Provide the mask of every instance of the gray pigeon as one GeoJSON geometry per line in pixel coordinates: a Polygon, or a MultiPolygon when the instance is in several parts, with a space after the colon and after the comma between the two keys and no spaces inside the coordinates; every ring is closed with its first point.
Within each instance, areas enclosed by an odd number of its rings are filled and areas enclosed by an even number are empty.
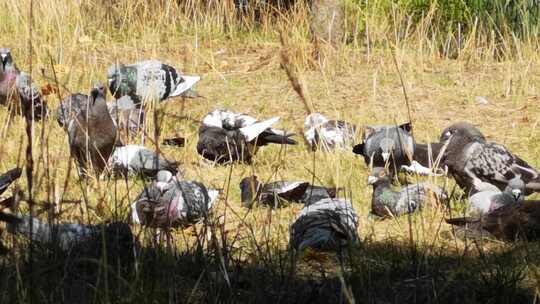
{"type": "Polygon", "coordinates": [[[190,76],[180,75],[174,67],[167,65],[155,60],[147,60],[128,65],[120,64],[116,64],[109,67],[107,73],[109,88],[114,97],[117,99],[127,95],[131,97],[136,104],[140,104],[145,101],[150,101],[157,100],[162,101],[168,98],[184,95],[190,96],[195,94],[190,94],[192,86],[201,79],[197,76],[190,76]]]}
{"type": "Polygon", "coordinates": [[[384,218],[411,213],[422,208],[432,197],[437,203],[447,201],[448,197],[447,193],[439,187],[430,183],[421,183],[409,185],[400,188],[394,189],[386,170],[380,167],[374,167],[372,172],[368,177],[368,183],[373,186],[372,203],[371,213],[384,218]]]}
{"type": "Polygon", "coordinates": [[[1,62],[0,67],[0,104],[8,105],[12,102],[15,109],[20,108],[21,113],[27,117],[39,120],[47,115],[47,108],[46,103],[42,98],[40,90],[27,73],[21,72],[19,70],[13,61],[10,49],[0,48],[0,58],[1,62]]]}
{"type": "Polygon", "coordinates": [[[286,134],[283,130],[272,129],[271,126],[279,120],[278,116],[265,121],[259,122],[254,118],[248,115],[224,110],[216,110],[206,115],[199,129],[199,138],[197,146],[198,153],[207,159],[221,164],[239,161],[250,163],[258,148],[271,143],[282,144],[289,144],[293,145],[297,142],[289,138],[294,134],[286,134]]]}
{"type": "Polygon", "coordinates": [[[477,192],[495,188],[495,187],[502,191],[508,186],[510,180],[517,178],[521,179],[525,184],[525,189],[524,194],[528,195],[534,192],[540,192],[540,173],[526,162],[509,151],[505,146],[492,142],[487,142],[482,134],[471,128],[470,124],[464,124],[462,123],[451,126],[443,131],[440,141],[446,141],[448,144],[445,156],[444,164],[448,166],[449,172],[454,178],[459,186],[471,195],[477,192]]]}
{"type": "Polygon", "coordinates": [[[144,188],[132,205],[132,218],[135,223],[150,227],[159,228],[168,228],[185,227],[193,225],[207,217],[219,194],[218,190],[208,189],[201,183],[193,181],[187,181],[179,180],[166,170],[158,172],[156,181],[144,188]]]}
{"type": "Polygon", "coordinates": [[[145,120],[145,113],[143,108],[136,105],[132,98],[127,95],[108,103],[108,107],[110,115],[117,127],[118,131],[123,138],[129,138],[137,135],[142,128],[145,120]]]}
{"type": "Polygon", "coordinates": [[[274,207],[279,207],[285,205],[289,202],[300,202],[307,205],[324,198],[336,198],[337,189],[310,185],[310,182],[296,181],[278,181],[265,184],[261,183],[256,176],[250,176],[242,179],[240,183],[241,197],[242,205],[250,209],[255,201],[274,207]]]}
{"type": "Polygon", "coordinates": [[[358,216],[350,201],[344,199],[328,198],[324,198],[304,207],[290,228],[290,247],[299,251],[309,248],[316,250],[338,250],[342,247],[348,244],[356,244],[359,240],[357,231],[358,227],[358,216]]]}
{"type": "Polygon", "coordinates": [[[135,174],[139,174],[150,177],[154,176],[161,170],[166,170],[176,174],[178,170],[178,163],[168,160],[157,154],[153,151],[143,146],[133,145],[122,146],[116,147],[109,160],[109,166],[113,173],[118,173],[122,175],[131,173],[135,174]]]}
{"type": "Polygon", "coordinates": [[[73,95],[65,99],[60,106],[58,120],[60,124],[64,126],[69,138],[70,150],[71,154],[77,161],[80,169],[89,169],[89,165],[93,168],[96,174],[100,174],[107,165],[107,161],[112,153],[117,141],[117,129],[109,113],[106,102],[104,98],[104,88],[100,84],[96,84],[87,98],[80,94],[73,95]]]}
{"type": "Polygon", "coordinates": [[[472,216],[482,216],[488,214],[501,207],[512,204],[515,204],[523,200],[523,193],[525,185],[523,181],[519,178],[515,178],[511,180],[503,193],[499,189],[493,190],[488,190],[475,193],[469,199],[469,209],[472,216]]]}
{"type": "Polygon", "coordinates": [[[304,125],[304,136],[310,148],[314,151],[319,148],[325,151],[329,151],[338,148],[344,148],[352,146],[355,141],[357,129],[356,126],[340,120],[329,120],[320,113],[312,113],[306,117],[304,125]]]}
{"type": "Polygon", "coordinates": [[[368,166],[379,167],[383,167],[388,166],[391,173],[397,173],[400,169],[402,165],[410,165],[413,156],[415,143],[410,133],[412,127],[411,123],[406,123],[399,126],[374,126],[365,128],[363,139],[363,143],[354,146],[353,153],[363,156],[365,161],[368,166]]]}

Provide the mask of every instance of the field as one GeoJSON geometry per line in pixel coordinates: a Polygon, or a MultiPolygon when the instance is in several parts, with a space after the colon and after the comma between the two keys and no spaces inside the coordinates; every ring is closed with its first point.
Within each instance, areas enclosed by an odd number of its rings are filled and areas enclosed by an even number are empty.
{"type": "MultiPolygon", "coordinates": [[[[540,299],[540,248],[537,243],[470,242],[456,238],[443,218],[462,213],[464,203],[451,178],[433,178],[435,182],[454,194],[451,211],[436,207],[408,217],[377,221],[369,217],[372,189],[367,184],[368,167],[350,152],[330,153],[308,151],[301,137],[307,108],[359,125],[413,123],[416,142],[436,141],[444,128],[456,121],[468,121],[480,128],[489,139],[505,145],[536,168],[540,168],[540,63],[537,33],[530,29],[523,35],[512,34],[510,26],[499,31],[474,23],[456,40],[453,32],[437,28],[441,23],[433,9],[418,20],[411,19],[401,7],[388,5],[390,14],[384,15],[373,6],[360,8],[354,1],[346,1],[345,25],[347,38],[337,46],[314,45],[310,37],[308,8],[301,2],[280,13],[270,9],[239,16],[231,1],[179,1],[99,1],[8,0],[0,4],[0,47],[9,47],[19,68],[32,74],[37,83],[61,88],[47,97],[49,107],[55,111],[60,98],[76,92],[86,93],[95,79],[106,83],[106,68],[114,63],[154,58],[178,67],[185,74],[203,76],[195,88],[203,98],[187,99],[177,98],[151,109],[157,120],[150,120],[145,145],[154,149],[155,138],[186,137],[185,148],[159,147],[165,156],[180,162],[186,179],[224,190],[208,221],[183,230],[173,231],[170,237],[152,241],[154,231],[132,225],[142,246],[135,269],[121,270],[102,260],[78,261],[85,273],[98,269],[78,286],[66,274],[73,263],[56,251],[37,249],[11,238],[2,228],[2,240],[12,248],[9,254],[0,258],[0,303],[207,303],[460,303],[532,303],[540,299]],[[249,210],[241,207],[239,180],[254,173],[262,180],[305,180],[328,186],[344,187],[360,218],[361,245],[338,254],[305,252],[297,256],[287,249],[289,226],[302,206],[295,204],[277,210],[260,206],[249,210]],[[217,166],[202,159],[196,152],[199,119],[215,108],[229,109],[262,118],[281,117],[278,127],[297,133],[298,146],[281,147],[274,145],[261,149],[252,165],[217,166]],[[292,86],[283,67],[291,68],[304,87],[306,98],[303,102],[292,86]],[[66,289],[73,289],[69,297],[63,295],[66,289]]],[[[110,221],[130,221],[129,206],[146,181],[133,177],[128,180],[99,177],[79,180],[69,155],[67,137],[54,118],[32,125],[33,191],[34,200],[54,205],[37,216],[53,222],[100,223],[110,221]],[[81,200],[81,204],[61,204],[61,200],[81,200]]],[[[25,120],[0,107],[0,172],[27,164],[25,120]]],[[[16,183],[21,190],[29,190],[26,175],[16,183]]],[[[27,205],[21,204],[21,212],[28,212],[27,205]]]]}

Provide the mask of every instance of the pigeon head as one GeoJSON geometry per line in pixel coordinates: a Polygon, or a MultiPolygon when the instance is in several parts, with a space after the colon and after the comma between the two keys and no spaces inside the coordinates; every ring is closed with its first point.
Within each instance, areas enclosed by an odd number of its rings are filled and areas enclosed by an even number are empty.
{"type": "Polygon", "coordinates": [[[203,120],[203,125],[207,126],[211,126],[221,128],[223,128],[223,123],[222,114],[221,116],[222,111],[218,110],[214,110],[206,115],[203,120]]]}
{"type": "Polygon", "coordinates": [[[520,178],[522,177],[517,176],[510,180],[509,181],[505,189],[505,192],[510,192],[514,198],[518,201],[523,200],[523,195],[526,187],[525,182],[520,178]]]}
{"type": "Polygon", "coordinates": [[[304,127],[306,130],[312,128],[317,127],[329,121],[328,120],[328,119],[321,114],[319,113],[313,113],[309,115],[308,115],[305,120],[304,127]]]}
{"type": "Polygon", "coordinates": [[[398,128],[410,133],[412,132],[412,124],[411,122],[407,122],[407,123],[402,124],[398,126],[398,128]]]}
{"type": "Polygon", "coordinates": [[[392,154],[395,147],[395,144],[393,139],[389,138],[385,138],[380,141],[379,148],[381,153],[382,159],[383,157],[384,162],[387,162],[392,154]]]}
{"type": "Polygon", "coordinates": [[[0,48],[0,60],[2,68],[2,71],[5,70],[6,66],[8,66],[8,64],[12,64],[12,58],[10,49],[4,48],[0,48]]]}
{"type": "Polygon", "coordinates": [[[440,137],[440,142],[444,142],[448,141],[452,137],[457,137],[462,139],[468,142],[476,141],[485,143],[486,139],[479,129],[478,129],[471,124],[466,122],[458,122],[444,129],[440,137]]]}
{"type": "Polygon", "coordinates": [[[119,76],[121,75],[121,70],[124,66],[124,64],[114,64],[108,68],[107,71],[107,77],[109,82],[112,80],[110,79],[115,79],[119,76]]]}
{"type": "Polygon", "coordinates": [[[98,90],[100,94],[105,98],[106,96],[106,91],[105,87],[102,82],[98,81],[94,81],[92,85],[92,89],[98,90]]]}
{"type": "Polygon", "coordinates": [[[107,69],[107,74],[108,86],[111,93],[112,94],[118,98],[121,96],[116,96],[120,93],[120,84],[122,79],[122,75],[121,71],[125,68],[123,64],[114,64],[107,69]]]}
{"type": "Polygon", "coordinates": [[[93,87],[90,92],[89,101],[91,106],[93,106],[97,103],[96,102],[101,100],[101,101],[105,102],[105,98],[103,88],[95,87],[93,87]]]}
{"type": "Polygon", "coordinates": [[[374,167],[370,175],[368,177],[368,184],[372,185],[376,185],[382,182],[390,181],[389,180],[389,176],[385,168],[381,167],[374,167]]]}
{"type": "Polygon", "coordinates": [[[259,193],[262,184],[258,181],[257,176],[253,175],[255,176],[246,177],[241,180],[240,185],[241,195],[241,199],[242,205],[249,208],[253,203],[256,199],[259,193]]]}
{"type": "Polygon", "coordinates": [[[155,185],[162,191],[165,190],[165,189],[169,183],[173,180],[173,175],[170,171],[166,170],[161,170],[157,173],[156,177],[156,181],[155,185]]]}

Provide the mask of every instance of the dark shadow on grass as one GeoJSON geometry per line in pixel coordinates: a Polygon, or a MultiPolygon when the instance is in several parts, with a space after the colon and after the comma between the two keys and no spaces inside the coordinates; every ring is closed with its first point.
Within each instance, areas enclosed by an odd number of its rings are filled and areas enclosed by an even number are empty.
{"type": "Polygon", "coordinates": [[[174,252],[162,242],[152,246],[138,249],[136,263],[127,257],[129,250],[114,250],[120,246],[105,246],[77,255],[73,252],[66,253],[56,249],[35,247],[32,264],[23,252],[29,248],[19,243],[17,257],[3,258],[0,268],[0,303],[28,303],[31,289],[35,289],[33,303],[292,303],[348,303],[353,297],[357,303],[530,303],[534,301],[534,288],[528,275],[528,267],[540,265],[540,247],[538,243],[509,244],[506,249],[491,253],[460,255],[436,248],[427,253],[420,249],[413,251],[406,244],[364,242],[360,247],[346,249],[340,255],[305,252],[294,259],[290,252],[266,243],[258,257],[251,254],[236,260],[242,248],[231,249],[217,238],[205,244],[201,243],[191,248],[174,252]],[[104,255],[107,250],[115,251],[104,255]]]}

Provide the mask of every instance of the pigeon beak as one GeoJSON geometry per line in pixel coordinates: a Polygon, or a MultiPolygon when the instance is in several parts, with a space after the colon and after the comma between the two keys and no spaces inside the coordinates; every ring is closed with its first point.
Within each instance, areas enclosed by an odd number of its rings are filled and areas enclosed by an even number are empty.
{"type": "Polygon", "coordinates": [[[387,162],[390,156],[390,153],[386,152],[382,152],[382,157],[385,163],[386,162],[387,162]]]}
{"type": "Polygon", "coordinates": [[[375,184],[378,180],[378,178],[374,176],[370,176],[372,175],[368,176],[368,184],[371,185],[375,184]]]}
{"type": "Polygon", "coordinates": [[[166,188],[168,184],[169,183],[163,182],[156,182],[155,185],[162,193],[166,188]]]}
{"type": "Polygon", "coordinates": [[[7,54],[3,53],[1,54],[0,54],[2,66],[3,69],[5,69],[7,54]]]}
{"type": "Polygon", "coordinates": [[[513,189],[512,192],[512,194],[516,200],[519,200],[520,198],[522,193],[520,189],[513,189]]]}

